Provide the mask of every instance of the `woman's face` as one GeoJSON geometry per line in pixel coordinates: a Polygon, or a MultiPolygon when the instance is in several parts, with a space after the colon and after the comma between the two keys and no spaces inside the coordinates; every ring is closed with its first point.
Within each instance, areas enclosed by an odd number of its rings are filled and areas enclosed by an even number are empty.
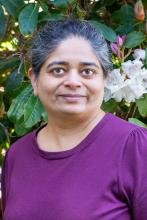
{"type": "Polygon", "coordinates": [[[57,49],[51,54],[41,68],[39,76],[36,79],[35,75],[30,73],[31,80],[34,90],[34,94],[38,96],[48,113],[56,115],[63,114],[88,114],[88,115],[99,110],[103,99],[104,85],[103,72],[99,62],[89,42],[81,38],[77,37],[71,37],[61,42],[57,49]]]}

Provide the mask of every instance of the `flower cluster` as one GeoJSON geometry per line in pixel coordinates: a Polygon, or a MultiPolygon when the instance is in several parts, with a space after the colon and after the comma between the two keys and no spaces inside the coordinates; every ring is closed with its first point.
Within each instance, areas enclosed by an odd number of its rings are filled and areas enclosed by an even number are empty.
{"type": "Polygon", "coordinates": [[[136,49],[133,54],[134,60],[129,60],[125,62],[121,63],[121,67],[113,70],[112,71],[108,73],[108,77],[105,81],[105,90],[104,101],[107,101],[113,98],[118,102],[124,100],[129,103],[131,102],[135,102],[135,100],[140,98],[143,94],[147,93],[147,68],[146,70],[143,63],[145,59],[145,50],[141,49],[136,49]]]}

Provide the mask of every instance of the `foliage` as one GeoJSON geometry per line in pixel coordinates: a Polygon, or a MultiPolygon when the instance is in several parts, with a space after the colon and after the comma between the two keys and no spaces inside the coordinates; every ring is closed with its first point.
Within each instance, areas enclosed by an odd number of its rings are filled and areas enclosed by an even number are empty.
{"type": "MultiPolygon", "coordinates": [[[[97,1],[87,0],[88,1],[80,0],[12,0],[0,0],[0,135],[1,157],[5,149],[20,136],[24,135],[29,131],[38,126],[41,122],[47,120],[46,114],[39,100],[34,96],[27,76],[27,72],[30,65],[29,51],[33,34],[44,25],[47,21],[70,17],[83,19],[87,20],[99,30],[102,32],[108,43],[116,43],[117,36],[126,36],[126,40],[122,49],[124,61],[131,60],[133,51],[137,48],[145,49],[147,40],[147,24],[143,14],[138,18],[136,13],[140,13],[141,12],[134,11],[136,0],[101,0],[97,1]]],[[[124,100],[117,102],[113,99],[103,103],[103,110],[112,112],[126,120],[140,125],[146,127],[147,123],[147,93],[134,102],[128,103],[124,100]]],[[[113,54],[112,59],[115,68],[120,67],[122,62],[116,54],[113,54]]],[[[144,0],[141,10],[142,13],[147,12],[146,0],[144,0]]],[[[147,48],[146,50],[146,58],[144,62],[144,66],[147,67],[147,48]]]]}

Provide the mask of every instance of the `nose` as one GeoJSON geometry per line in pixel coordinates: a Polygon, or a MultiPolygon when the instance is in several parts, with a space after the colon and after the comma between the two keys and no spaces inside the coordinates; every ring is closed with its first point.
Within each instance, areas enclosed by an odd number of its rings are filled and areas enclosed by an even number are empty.
{"type": "Polygon", "coordinates": [[[78,71],[74,69],[75,70],[70,70],[67,75],[65,80],[64,81],[64,86],[69,88],[76,89],[74,88],[79,88],[83,85],[82,84],[81,78],[78,71]]]}

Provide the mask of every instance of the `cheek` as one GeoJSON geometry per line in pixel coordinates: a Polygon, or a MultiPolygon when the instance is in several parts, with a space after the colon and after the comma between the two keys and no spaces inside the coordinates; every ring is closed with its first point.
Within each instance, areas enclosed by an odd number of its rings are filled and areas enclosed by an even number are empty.
{"type": "Polygon", "coordinates": [[[95,95],[99,95],[97,94],[103,93],[104,89],[104,81],[100,79],[98,80],[92,81],[94,82],[89,85],[89,89],[90,93],[94,94],[95,95]]]}
{"type": "Polygon", "coordinates": [[[45,79],[39,82],[37,90],[39,98],[40,98],[40,100],[48,102],[52,100],[54,101],[55,97],[56,90],[57,86],[56,83],[51,80],[43,78],[45,79]]]}

